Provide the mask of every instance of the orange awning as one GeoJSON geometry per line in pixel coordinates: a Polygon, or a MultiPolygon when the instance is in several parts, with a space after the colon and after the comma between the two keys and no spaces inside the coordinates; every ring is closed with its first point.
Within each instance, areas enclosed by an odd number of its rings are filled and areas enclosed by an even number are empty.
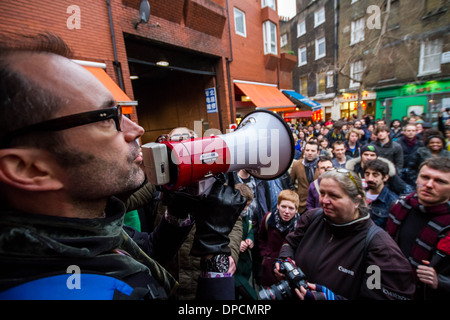
{"type": "Polygon", "coordinates": [[[312,111],[306,110],[308,111],[300,111],[292,113],[285,113],[284,116],[286,118],[311,118],[313,114],[313,111],[312,111]]]}
{"type": "Polygon", "coordinates": [[[132,101],[122,90],[111,78],[103,69],[99,67],[83,66],[85,68],[93,74],[112,94],[117,103],[122,106],[122,112],[125,114],[132,114],[132,105],[137,106],[137,101],[132,101]]]}
{"type": "Polygon", "coordinates": [[[249,97],[251,101],[257,108],[262,109],[273,109],[291,107],[296,107],[296,105],[281,92],[277,87],[273,86],[255,84],[238,82],[233,82],[245,95],[249,97]]]}

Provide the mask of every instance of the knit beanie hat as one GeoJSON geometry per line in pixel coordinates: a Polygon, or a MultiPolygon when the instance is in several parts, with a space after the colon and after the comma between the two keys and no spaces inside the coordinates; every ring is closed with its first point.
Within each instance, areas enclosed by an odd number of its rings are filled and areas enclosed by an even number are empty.
{"type": "Polygon", "coordinates": [[[367,144],[362,147],[361,146],[360,152],[361,156],[364,152],[368,151],[376,153],[377,157],[379,155],[378,150],[379,149],[375,146],[370,144],[367,144]]]}

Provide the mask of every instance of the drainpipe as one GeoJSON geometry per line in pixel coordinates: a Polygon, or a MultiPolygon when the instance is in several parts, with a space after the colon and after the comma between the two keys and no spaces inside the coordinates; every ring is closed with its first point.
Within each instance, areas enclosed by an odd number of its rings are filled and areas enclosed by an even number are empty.
{"type": "MultiPolygon", "coordinates": [[[[338,0],[334,0],[334,66],[335,68],[338,63],[338,52],[339,48],[338,39],[339,17],[339,9],[338,0]]],[[[334,96],[331,115],[334,115],[336,106],[338,105],[338,96],[339,92],[338,87],[338,76],[334,69],[333,71],[334,85],[335,98],[334,96]]],[[[330,117],[333,118],[333,116],[330,117]]]]}
{"type": "Polygon", "coordinates": [[[115,35],[113,27],[113,23],[111,7],[110,0],[106,0],[108,11],[110,27],[114,56],[114,63],[113,63],[116,68],[117,73],[118,77],[119,83],[120,88],[125,92],[124,87],[120,62],[118,61],[116,43],[115,39],[115,35]]]}
{"type": "Polygon", "coordinates": [[[229,34],[230,55],[231,57],[230,58],[226,58],[226,72],[227,76],[229,93],[230,107],[230,123],[234,123],[235,121],[236,116],[234,113],[233,104],[234,98],[232,92],[232,85],[230,73],[230,63],[233,62],[233,51],[232,46],[231,29],[230,20],[229,9],[229,5],[228,0],[226,0],[227,17],[229,34]]]}

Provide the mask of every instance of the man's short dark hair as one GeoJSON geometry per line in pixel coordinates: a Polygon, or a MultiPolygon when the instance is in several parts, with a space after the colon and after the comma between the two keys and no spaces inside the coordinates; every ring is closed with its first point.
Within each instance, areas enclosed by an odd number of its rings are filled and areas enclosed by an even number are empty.
{"type": "Polygon", "coordinates": [[[372,171],[380,172],[382,175],[384,177],[389,174],[389,167],[387,163],[382,160],[378,159],[374,159],[367,162],[364,167],[364,172],[365,172],[369,169],[374,170],[372,171]]]}
{"type": "MultiPolygon", "coordinates": [[[[30,36],[16,35],[0,35],[0,142],[6,133],[31,124],[47,120],[63,105],[62,99],[54,94],[45,89],[38,83],[29,79],[12,67],[14,55],[21,52],[57,54],[68,58],[73,55],[66,43],[59,36],[48,33],[30,36]]],[[[57,134],[46,132],[23,135],[11,141],[10,146],[19,145],[25,145],[44,148],[51,149],[50,145],[54,146],[57,141],[61,142],[57,134]]]]}
{"type": "Polygon", "coordinates": [[[319,150],[319,145],[317,141],[315,140],[308,140],[305,144],[305,148],[308,144],[310,145],[314,145],[318,148],[316,149],[319,150]]]}
{"type": "Polygon", "coordinates": [[[332,158],[330,156],[326,155],[322,155],[324,154],[321,155],[317,158],[319,159],[318,162],[332,161],[332,158]]]}
{"type": "Polygon", "coordinates": [[[389,127],[385,125],[380,125],[382,126],[377,126],[374,130],[374,134],[377,135],[378,135],[379,132],[384,131],[388,132],[388,133],[390,132],[390,128],[389,127]]]}
{"type": "Polygon", "coordinates": [[[336,140],[332,145],[332,149],[336,148],[334,147],[340,145],[344,145],[345,147],[345,142],[342,140],[336,140]]]}
{"type": "Polygon", "coordinates": [[[444,157],[433,157],[428,159],[421,163],[419,167],[419,172],[423,166],[426,166],[435,170],[441,171],[446,173],[450,172],[450,158],[444,157]]]}

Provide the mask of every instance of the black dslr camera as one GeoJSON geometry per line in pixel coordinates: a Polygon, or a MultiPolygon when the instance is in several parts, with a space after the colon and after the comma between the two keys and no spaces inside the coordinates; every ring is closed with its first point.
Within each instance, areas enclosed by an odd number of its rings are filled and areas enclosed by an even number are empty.
{"type": "Polygon", "coordinates": [[[308,289],[306,281],[306,277],[300,268],[294,266],[293,261],[289,258],[277,261],[280,263],[280,272],[286,276],[286,280],[283,280],[269,287],[265,287],[259,291],[259,296],[261,300],[279,300],[292,299],[293,295],[295,295],[294,290],[296,288],[305,287],[303,288],[308,289]]]}

